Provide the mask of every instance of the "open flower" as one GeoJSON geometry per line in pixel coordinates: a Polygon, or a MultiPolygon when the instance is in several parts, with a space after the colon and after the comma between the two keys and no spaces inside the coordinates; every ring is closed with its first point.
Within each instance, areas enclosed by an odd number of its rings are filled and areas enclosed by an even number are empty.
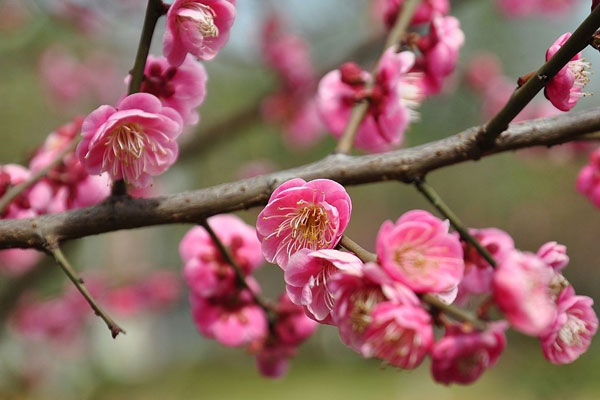
{"type": "Polygon", "coordinates": [[[540,337],[543,352],[545,357],[554,364],[566,364],[574,361],[589,348],[591,341],[597,330],[598,326],[598,319],[592,307],[593,303],[592,299],[586,296],[577,296],[572,286],[567,286],[560,294],[557,300],[558,310],[557,317],[548,332],[540,337]]]}
{"type": "MultiPolygon", "coordinates": [[[[546,98],[558,109],[562,111],[568,111],[576,105],[580,98],[586,95],[582,90],[589,81],[589,73],[590,65],[581,55],[581,53],[578,53],[546,84],[544,93],[546,98]]],[[[559,37],[547,51],[546,56],[546,61],[550,60],[554,55],[566,42],[571,37],[571,33],[565,33],[559,37]]]]}
{"type": "Polygon", "coordinates": [[[547,330],[556,318],[556,305],[550,287],[555,274],[552,268],[545,263],[541,258],[532,253],[525,253],[514,251],[495,268],[492,284],[495,302],[515,329],[528,335],[539,336],[547,330]]]}
{"type": "Polygon", "coordinates": [[[377,254],[382,267],[391,278],[404,284],[416,292],[445,292],[454,289],[463,277],[464,265],[462,247],[457,237],[449,233],[449,222],[440,220],[428,212],[420,210],[415,210],[406,213],[398,219],[395,224],[387,220],[380,228],[377,238],[377,254]]]}
{"type": "Polygon", "coordinates": [[[509,327],[505,321],[492,323],[485,331],[465,331],[460,325],[453,325],[448,328],[444,337],[435,343],[431,352],[432,360],[431,368],[434,379],[438,382],[445,384],[455,383],[468,384],[477,380],[485,370],[492,367],[497,361],[506,346],[505,330],[509,327]]]}
{"type": "Polygon", "coordinates": [[[149,93],[136,93],[121,100],[116,108],[106,105],[100,107],[87,116],[83,123],[82,132],[83,139],[77,148],[77,155],[89,174],[99,175],[106,171],[114,181],[122,179],[136,187],[144,187],[150,185],[153,177],[162,174],[175,162],[178,154],[178,146],[176,140],[182,130],[181,115],[171,108],[163,107],[159,99],[149,93]]]}
{"type": "Polygon", "coordinates": [[[396,53],[395,48],[389,48],[382,57],[376,74],[373,88],[367,89],[366,84],[371,78],[370,74],[353,63],[346,63],[337,70],[331,71],[322,78],[319,84],[317,103],[324,123],[334,136],[339,138],[343,133],[348,123],[353,107],[358,101],[369,100],[370,104],[367,114],[360,125],[354,143],[356,147],[371,152],[381,152],[403,143],[404,133],[410,123],[418,118],[416,110],[422,99],[420,85],[421,73],[409,73],[415,62],[414,53],[407,51],[396,53]]]}
{"type": "Polygon", "coordinates": [[[301,249],[317,250],[334,248],[340,239],[349,221],[351,213],[351,200],[343,186],[331,180],[325,179],[319,179],[308,182],[298,178],[287,181],[279,186],[272,194],[266,207],[262,210],[257,219],[256,230],[258,238],[261,242],[263,254],[267,261],[275,263],[285,270],[290,257],[301,249]]]}
{"type": "Polygon", "coordinates": [[[209,60],[215,57],[228,40],[231,28],[235,19],[236,12],[235,7],[235,1],[221,0],[175,0],[169,8],[165,32],[163,40],[163,52],[171,65],[176,67],[184,63],[187,52],[202,60],[209,60]]]}
{"type": "Polygon", "coordinates": [[[324,250],[314,251],[303,249],[292,256],[289,261],[285,272],[286,290],[291,300],[295,304],[303,306],[307,315],[311,318],[322,323],[332,323],[331,314],[335,301],[333,294],[329,289],[327,283],[336,272],[350,270],[358,273],[362,267],[362,261],[352,254],[336,250],[324,250]]]}

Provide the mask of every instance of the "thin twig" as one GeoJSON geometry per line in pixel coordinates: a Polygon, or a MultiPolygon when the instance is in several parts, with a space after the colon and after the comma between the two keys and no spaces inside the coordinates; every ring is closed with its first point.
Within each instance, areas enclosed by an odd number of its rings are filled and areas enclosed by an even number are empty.
{"type": "Polygon", "coordinates": [[[100,306],[86,288],[82,279],[78,275],[60,249],[57,245],[49,245],[47,251],[53,255],[57,263],[83,296],[95,313],[105,322],[111,333],[113,339],[117,337],[119,333],[126,333],[100,306]]]}
{"type": "MultiPolygon", "coordinates": [[[[485,322],[477,318],[477,316],[470,312],[445,303],[432,294],[420,294],[419,296],[421,300],[437,310],[441,311],[459,321],[468,322],[472,324],[476,329],[484,330],[486,326],[485,322]]],[[[339,243],[346,249],[352,252],[364,262],[373,262],[377,260],[376,254],[371,253],[349,238],[344,235],[339,243]]]]}
{"type": "Polygon", "coordinates": [[[235,273],[237,282],[240,287],[248,290],[252,296],[254,301],[269,315],[269,319],[271,319],[271,315],[274,309],[252,289],[248,284],[245,278],[243,271],[236,261],[228,248],[224,244],[212,228],[206,219],[205,219],[200,222],[200,224],[208,233],[212,240],[219,250],[225,260],[233,269],[235,273]]]}
{"type": "Polygon", "coordinates": [[[30,187],[43,178],[54,168],[61,163],[67,154],[73,151],[81,139],[81,137],[75,137],[68,146],[64,149],[45,167],[32,174],[27,180],[10,188],[0,200],[0,215],[4,214],[5,211],[12,201],[30,187]]]}
{"type": "Polygon", "coordinates": [[[592,36],[600,26],[600,7],[596,7],[594,11],[583,21],[572,35],[550,60],[543,65],[525,84],[516,90],[506,104],[481,130],[477,138],[479,144],[482,149],[489,149],[500,134],[507,129],[509,124],[545,86],[551,78],[555,76],[573,57],[587,46],[592,36]]]}
{"type": "MultiPolygon", "coordinates": [[[[351,150],[353,146],[355,137],[361,124],[369,109],[370,103],[368,99],[363,99],[353,107],[348,123],[335,149],[334,153],[344,154],[348,154],[351,150]]],[[[421,0],[408,0],[403,3],[401,11],[399,12],[394,25],[387,37],[382,54],[389,48],[399,43],[407,29],[421,0]]],[[[373,88],[375,83],[374,78],[376,74],[381,57],[380,58],[372,73],[372,77],[367,83],[365,89],[369,90],[373,88]]]]}
{"type": "Polygon", "coordinates": [[[442,215],[450,221],[450,223],[460,235],[462,239],[472,245],[483,258],[493,267],[497,265],[496,261],[485,247],[483,247],[479,241],[471,235],[465,225],[461,222],[459,218],[441,198],[433,188],[423,180],[416,180],[415,185],[416,187],[442,215]]]}

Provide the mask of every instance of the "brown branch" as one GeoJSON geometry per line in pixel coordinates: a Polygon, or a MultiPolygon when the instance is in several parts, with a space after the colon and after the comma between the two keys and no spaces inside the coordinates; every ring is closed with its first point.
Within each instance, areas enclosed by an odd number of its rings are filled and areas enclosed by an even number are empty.
{"type": "Polygon", "coordinates": [[[274,188],[286,180],[297,177],[305,179],[328,178],[347,185],[393,180],[413,183],[415,179],[424,177],[428,172],[451,165],[502,152],[535,146],[550,146],[574,140],[580,135],[600,130],[600,107],[585,112],[535,120],[514,125],[499,137],[494,147],[483,152],[478,149],[476,138],[480,127],[474,127],[455,135],[420,146],[382,154],[358,156],[332,155],[322,160],[296,168],[198,190],[149,199],[134,199],[126,197],[113,198],[95,206],[31,219],[0,220],[0,249],[19,247],[45,249],[47,236],[63,241],[112,231],[164,224],[183,223],[194,223],[212,215],[240,210],[265,204],[274,188]]]}
{"type": "Polygon", "coordinates": [[[0,215],[4,214],[5,211],[8,206],[13,200],[30,187],[43,178],[54,168],[63,161],[64,157],[69,153],[73,151],[81,139],[81,137],[77,137],[64,149],[45,167],[36,172],[23,182],[10,188],[0,200],[0,215]]]}
{"type": "MultiPolygon", "coordinates": [[[[336,147],[334,152],[340,154],[348,154],[351,150],[354,144],[354,140],[359,128],[369,109],[370,103],[368,99],[365,99],[355,104],[352,111],[345,129],[336,147]]],[[[390,47],[399,44],[399,43],[407,29],[421,0],[407,0],[403,5],[401,11],[399,12],[394,25],[388,35],[383,49],[381,55],[390,47]]],[[[375,77],[378,67],[379,61],[372,72],[372,77],[367,83],[365,89],[369,90],[373,89],[375,82],[375,77]]]]}
{"type": "Polygon", "coordinates": [[[56,244],[48,243],[47,250],[54,257],[57,263],[82,295],[94,311],[105,323],[109,329],[114,340],[117,337],[119,333],[126,333],[98,304],[84,285],[83,281],[74,270],[60,249],[56,244]]]}
{"type": "Polygon", "coordinates": [[[600,26],[600,7],[597,7],[580,25],[567,41],[556,53],[551,59],[547,62],[522,86],[515,91],[507,103],[481,130],[478,136],[478,142],[483,150],[491,147],[496,139],[503,131],[507,129],[509,124],[545,86],[549,80],[553,77],[578,53],[585,48],[596,31],[600,26]]]}

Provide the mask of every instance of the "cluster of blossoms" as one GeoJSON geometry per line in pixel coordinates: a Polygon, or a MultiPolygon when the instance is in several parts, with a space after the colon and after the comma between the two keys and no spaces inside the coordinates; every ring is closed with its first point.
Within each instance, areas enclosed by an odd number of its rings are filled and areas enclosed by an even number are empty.
{"type": "Polygon", "coordinates": [[[323,136],[324,128],[317,110],[314,94],[316,90],[318,79],[309,55],[309,47],[307,43],[302,37],[289,33],[284,30],[283,22],[277,14],[271,14],[264,22],[261,38],[261,46],[263,57],[267,66],[275,72],[281,85],[279,90],[264,100],[262,104],[262,113],[265,119],[282,125],[285,131],[285,142],[294,148],[306,148],[315,144],[323,136]]]}
{"type": "MultiPolygon", "coordinates": [[[[433,378],[442,383],[471,383],[496,362],[506,345],[505,331],[509,325],[522,333],[540,338],[544,357],[556,364],[570,363],[587,350],[599,324],[592,308],[592,299],[578,295],[560,272],[569,262],[565,247],[554,242],[545,243],[536,254],[518,251],[508,233],[494,228],[471,230],[472,234],[498,263],[495,269],[471,246],[449,231],[449,224],[422,210],[409,211],[394,222],[386,221],[377,234],[376,261],[365,263],[354,254],[336,249],[351,215],[351,201],[344,188],[332,181],[323,179],[306,182],[300,179],[293,179],[283,184],[274,191],[267,205],[258,216],[256,230],[265,258],[283,268],[287,294],[293,303],[304,308],[305,315],[317,322],[337,326],[342,341],[364,357],[375,357],[390,365],[405,369],[414,369],[430,354],[433,378]],[[451,322],[421,300],[425,295],[437,297],[444,304],[466,304],[482,295],[489,295],[487,303],[495,304],[508,321],[487,322],[485,330],[478,330],[472,324],[451,322]],[[445,329],[445,335],[436,341],[434,331],[435,323],[445,329]]],[[[489,304],[479,311],[487,321],[489,304]]]]}
{"type": "MultiPolygon", "coordinates": [[[[11,325],[14,330],[27,339],[35,341],[48,341],[61,345],[68,345],[82,333],[86,323],[93,314],[89,306],[79,292],[70,284],[59,296],[47,299],[40,299],[32,294],[25,293],[19,300],[16,308],[12,313],[10,320],[11,325]]],[[[136,281],[129,284],[110,288],[103,277],[96,276],[86,279],[86,285],[94,297],[107,304],[109,310],[123,316],[132,317],[147,312],[159,312],[173,305],[180,298],[180,285],[175,273],[167,271],[158,271],[149,274],[136,281]]]]}
{"type": "Polygon", "coordinates": [[[121,99],[116,106],[103,105],[88,115],[83,124],[82,131],[83,139],[77,149],[77,155],[89,174],[97,175],[107,173],[113,181],[123,180],[135,188],[142,188],[150,186],[154,177],[162,174],[176,161],[178,154],[177,139],[183,131],[184,126],[198,123],[199,117],[195,109],[202,104],[205,96],[206,74],[204,68],[196,59],[209,60],[215,57],[228,40],[231,27],[235,18],[235,0],[176,0],[170,6],[167,15],[167,26],[163,40],[163,50],[165,57],[149,57],[145,66],[141,92],[129,95],[121,99]]]}
{"type": "MultiPolygon", "coordinates": [[[[460,49],[464,42],[464,35],[456,18],[446,15],[449,11],[449,1],[422,1],[411,23],[413,28],[428,33],[420,35],[415,32],[405,39],[405,44],[416,51],[398,51],[395,46],[388,49],[381,58],[373,74],[363,70],[354,63],[343,64],[340,68],[327,74],[320,82],[317,98],[320,113],[325,124],[335,137],[340,137],[347,126],[353,106],[358,102],[369,101],[368,111],[358,130],[355,141],[355,146],[369,152],[381,152],[403,144],[404,133],[412,121],[418,118],[416,110],[426,96],[435,95],[441,91],[444,82],[455,69],[460,49]]],[[[403,6],[403,1],[395,0],[382,0],[374,3],[374,8],[378,18],[391,28],[403,6]]]]}
{"type": "Polygon", "coordinates": [[[307,318],[300,307],[292,304],[285,294],[281,296],[277,305],[271,310],[265,310],[255,299],[261,289],[250,274],[264,263],[260,243],[257,239],[254,228],[246,224],[237,217],[229,215],[218,215],[207,220],[221,242],[228,249],[243,277],[236,274],[234,267],[228,264],[218,247],[204,228],[196,227],[190,230],[181,241],[179,251],[184,264],[183,275],[189,287],[193,319],[200,333],[207,338],[214,339],[225,346],[234,347],[246,346],[256,357],[258,368],[265,376],[276,377],[285,373],[288,361],[295,353],[295,348],[313,333],[316,323],[307,318]],[[267,311],[274,316],[269,316],[267,311]]]}

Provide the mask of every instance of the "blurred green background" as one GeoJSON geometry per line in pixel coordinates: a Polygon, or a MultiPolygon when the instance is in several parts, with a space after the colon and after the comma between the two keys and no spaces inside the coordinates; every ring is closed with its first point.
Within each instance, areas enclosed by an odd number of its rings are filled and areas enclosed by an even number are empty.
{"type": "MultiPolygon", "coordinates": [[[[85,346],[72,350],[43,343],[27,343],[8,328],[0,332],[0,399],[331,399],[458,399],[600,399],[600,345],[596,339],[589,351],[571,366],[555,366],[545,361],[536,340],[510,333],[509,346],[497,365],[472,386],[447,388],[431,381],[427,361],[416,371],[404,372],[382,367],[376,362],[362,359],[340,343],[335,328],[322,326],[313,338],[301,348],[287,377],[275,382],[261,378],[255,370],[252,357],[240,349],[226,349],[198,335],[190,317],[185,293],[178,305],[162,315],[150,315],[120,320],[129,333],[112,342],[100,320],[92,319],[86,331],[85,346]],[[33,386],[22,377],[26,351],[32,351],[49,372],[41,382],[33,386]]],[[[535,154],[509,153],[432,172],[428,180],[469,227],[497,227],[511,233],[520,249],[534,251],[545,241],[554,240],[567,245],[571,263],[564,273],[579,293],[598,298],[600,290],[599,256],[600,212],[575,191],[574,183],[579,168],[586,162],[586,155],[563,161],[545,151],[535,154]]],[[[51,104],[39,77],[39,58],[44,49],[58,42],[82,57],[97,48],[115,54],[122,80],[131,66],[143,17],[144,1],[139,0],[124,14],[110,9],[110,1],[98,7],[104,26],[92,35],[81,35],[68,24],[44,12],[50,1],[35,1],[30,16],[21,27],[0,30],[0,118],[2,122],[0,156],[2,163],[23,162],[48,133],[78,112],[85,114],[99,104],[92,98],[62,109],[51,104]]],[[[209,73],[208,97],[201,109],[201,129],[226,118],[273,87],[275,80],[261,64],[258,41],[261,20],[272,6],[288,18],[291,30],[308,38],[315,65],[322,67],[344,59],[344,55],[374,33],[367,1],[329,0],[240,0],[231,42],[217,59],[205,64],[209,73]]],[[[426,101],[421,110],[422,121],[408,130],[406,147],[450,135],[482,122],[479,97],[460,86],[460,70],[477,51],[487,50],[498,54],[511,80],[538,67],[543,61],[546,48],[563,32],[572,31],[589,11],[589,1],[581,1],[571,13],[555,18],[542,17],[508,20],[498,13],[492,1],[454,0],[452,14],[459,18],[466,37],[456,78],[457,90],[426,101]]],[[[156,184],[157,192],[168,193],[199,188],[237,179],[243,166],[250,160],[270,160],[279,170],[319,159],[333,150],[334,140],[328,137],[311,150],[295,151],[285,146],[277,127],[260,123],[248,127],[172,167],[156,184]]],[[[73,264],[90,271],[101,269],[117,281],[134,271],[156,268],[182,268],[176,246],[189,226],[169,226],[89,237],[68,248],[73,264]]],[[[396,183],[380,183],[348,188],[355,206],[348,234],[371,250],[380,223],[415,208],[431,208],[412,187],[396,183]]],[[[266,293],[274,297],[282,290],[282,276],[278,267],[266,266],[257,275],[266,293]]],[[[58,269],[39,285],[46,292],[58,291],[65,281],[58,269]]],[[[599,106],[598,97],[583,98],[576,110],[599,106]]],[[[163,19],[154,39],[153,54],[159,54],[163,19]]],[[[239,213],[249,224],[255,221],[257,209],[239,213]]],[[[600,65],[600,56],[586,50],[591,65],[600,65]]],[[[596,73],[586,91],[597,92],[599,79],[596,73]]],[[[0,277],[2,289],[13,283],[0,277]]]]}

